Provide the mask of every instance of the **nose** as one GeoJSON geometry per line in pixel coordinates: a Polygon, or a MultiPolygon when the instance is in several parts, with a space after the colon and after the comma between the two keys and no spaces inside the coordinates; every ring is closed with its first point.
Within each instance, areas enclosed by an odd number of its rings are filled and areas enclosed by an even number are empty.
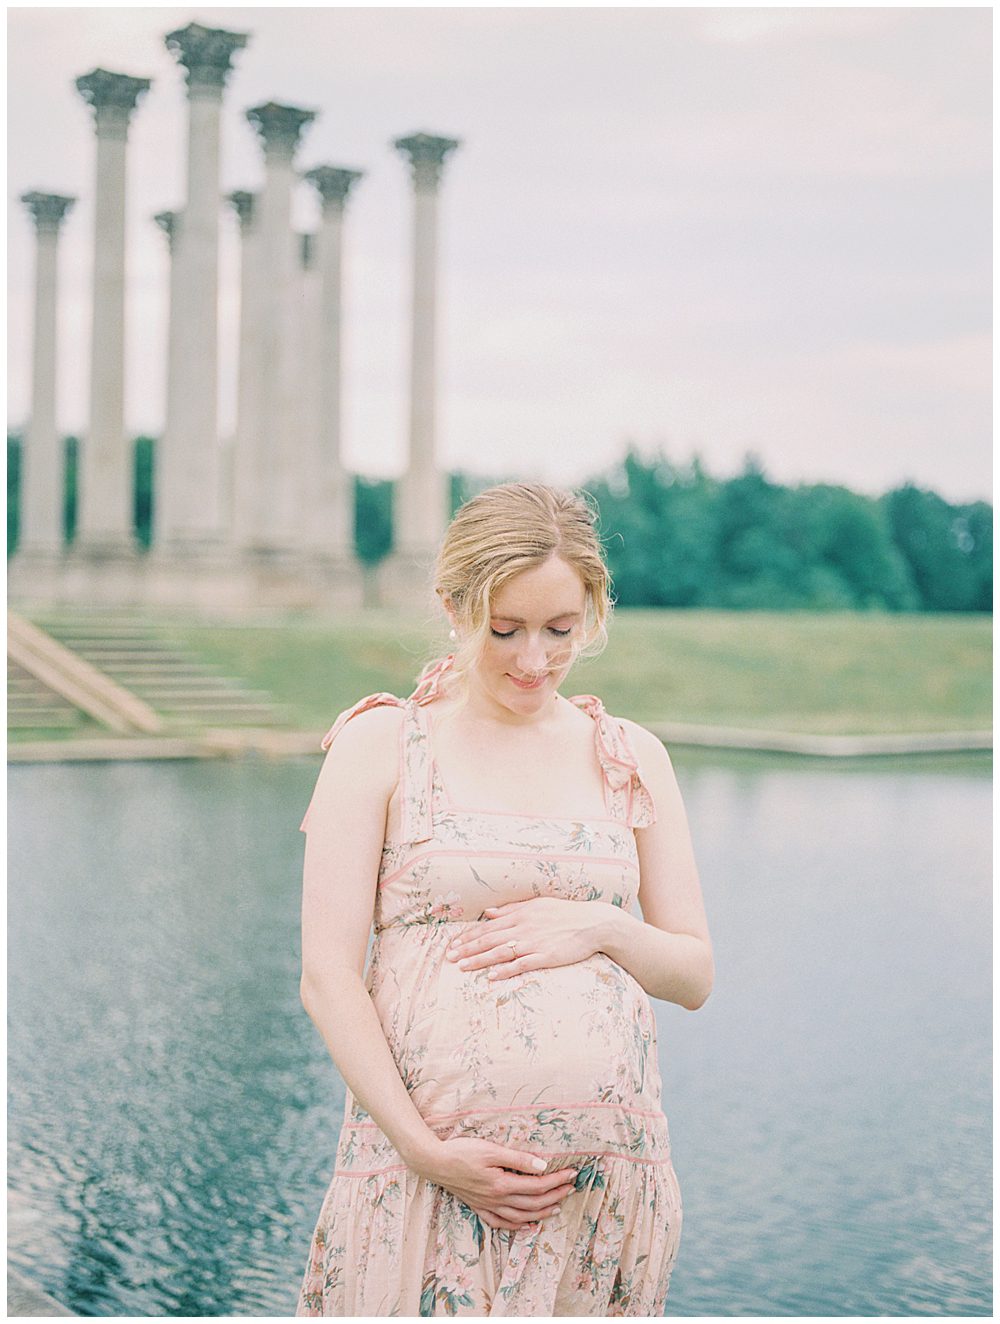
{"type": "Polygon", "coordinates": [[[536,674],[547,670],[549,660],[544,641],[541,635],[527,634],[518,655],[518,668],[526,675],[536,674]]]}

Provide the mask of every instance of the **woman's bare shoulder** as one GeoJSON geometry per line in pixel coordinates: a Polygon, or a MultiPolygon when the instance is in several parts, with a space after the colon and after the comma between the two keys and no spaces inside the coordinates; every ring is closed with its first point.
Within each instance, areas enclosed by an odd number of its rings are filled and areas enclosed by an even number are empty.
{"type": "Polygon", "coordinates": [[[337,732],[327,750],[326,763],[336,767],[351,763],[360,773],[369,772],[374,780],[389,783],[395,781],[398,768],[399,735],[405,716],[405,706],[383,703],[360,711],[351,716],[337,732]]]}
{"type": "Polygon", "coordinates": [[[631,744],[635,755],[643,772],[659,769],[664,771],[672,767],[668,751],[659,737],[640,723],[630,718],[620,717],[619,720],[631,744]]]}

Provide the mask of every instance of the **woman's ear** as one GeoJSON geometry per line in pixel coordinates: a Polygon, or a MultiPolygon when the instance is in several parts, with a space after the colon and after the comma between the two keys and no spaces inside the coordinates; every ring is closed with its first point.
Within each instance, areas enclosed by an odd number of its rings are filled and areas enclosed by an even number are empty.
{"type": "Polygon", "coordinates": [[[453,628],[457,626],[457,619],[452,599],[450,595],[441,590],[437,590],[441,599],[443,609],[448,617],[449,623],[453,628]]]}

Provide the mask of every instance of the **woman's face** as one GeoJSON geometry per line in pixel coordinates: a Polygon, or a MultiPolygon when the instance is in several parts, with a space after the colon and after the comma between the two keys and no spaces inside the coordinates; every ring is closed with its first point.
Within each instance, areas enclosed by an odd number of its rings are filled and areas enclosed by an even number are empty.
{"type": "Polygon", "coordinates": [[[530,717],[550,701],[572,665],[575,640],[582,634],[585,622],[586,590],[578,571],[554,553],[543,563],[512,578],[494,596],[487,644],[475,670],[475,680],[492,698],[514,713],[530,717]]]}

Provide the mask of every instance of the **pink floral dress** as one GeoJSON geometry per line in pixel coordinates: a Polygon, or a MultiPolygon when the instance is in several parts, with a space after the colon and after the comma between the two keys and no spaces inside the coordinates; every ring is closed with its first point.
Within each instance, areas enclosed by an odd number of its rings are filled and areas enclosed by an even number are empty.
{"type": "Polygon", "coordinates": [[[461,926],[482,918],[484,907],[535,896],[604,901],[629,909],[637,895],[639,872],[634,829],[653,822],[654,810],[623,727],[592,695],[571,699],[594,720],[596,748],[605,777],[606,816],[581,820],[516,815],[452,804],[437,772],[424,705],[437,691],[432,683],[406,701],[385,693],[368,696],[340,715],[321,743],[326,749],[349,718],[380,703],[401,706],[401,788],[390,807],[374,914],[374,939],[364,979],[402,1078],[424,1120],[441,1138],[475,1135],[545,1157],[548,1171],[575,1167],[575,1186],[555,1215],[514,1230],[494,1230],[451,1193],[412,1172],[349,1090],[333,1175],[315,1228],[296,1310],[297,1316],[661,1316],[681,1233],[682,1207],[661,1100],[655,1022],[647,994],[629,973],[602,952],[574,964],[530,972],[495,983],[446,959],[444,950],[461,926]]]}

